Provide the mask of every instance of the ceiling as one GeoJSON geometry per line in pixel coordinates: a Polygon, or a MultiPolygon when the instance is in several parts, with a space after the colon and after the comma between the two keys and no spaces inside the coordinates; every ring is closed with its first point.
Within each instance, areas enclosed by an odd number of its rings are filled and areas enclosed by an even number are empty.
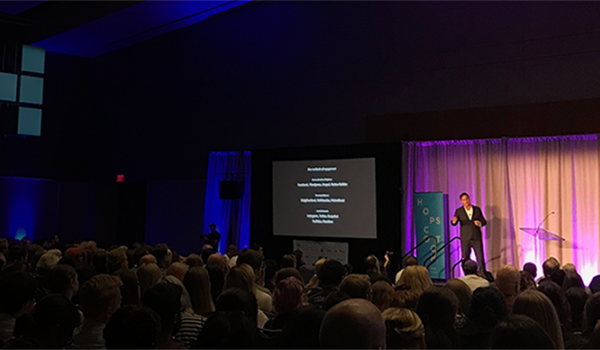
{"type": "Polygon", "coordinates": [[[202,21],[217,14],[222,13],[251,2],[251,0],[213,1],[194,0],[174,1],[146,0],[148,1],[0,1],[0,40],[6,42],[30,44],[44,48],[48,51],[84,57],[93,58],[202,21]]]}

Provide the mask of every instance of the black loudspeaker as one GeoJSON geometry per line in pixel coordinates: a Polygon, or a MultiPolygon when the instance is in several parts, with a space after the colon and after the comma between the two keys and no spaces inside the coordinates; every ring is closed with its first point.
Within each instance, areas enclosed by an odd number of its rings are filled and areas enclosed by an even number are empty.
{"type": "Polygon", "coordinates": [[[244,183],[239,181],[228,180],[220,181],[219,187],[220,197],[221,200],[242,199],[244,192],[244,183]]]}

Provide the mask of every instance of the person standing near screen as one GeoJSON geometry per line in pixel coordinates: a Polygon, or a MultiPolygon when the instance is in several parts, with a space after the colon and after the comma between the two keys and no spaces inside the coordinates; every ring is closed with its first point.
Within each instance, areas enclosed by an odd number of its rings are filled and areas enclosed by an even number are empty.
{"type": "Polygon", "coordinates": [[[221,236],[216,230],[216,225],[212,222],[209,227],[210,231],[208,235],[203,235],[202,237],[205,244],[210,244],[216,252],[218,250],[218,246],[221,236]]]}
{"type": "Polygon", "coordinates": [[[477,262],[479,266],[479,271],[482,275],[486,271],[482,239],[482,233],[481,228],[486,225],[487,221],[484,217],[482,210],[478,207],[471,204],[469,195],[466,193],[461,193],[460,198],[463,205],[455,211],[455,213],[451,223],[454,226],[460,222],[460,234],[463,260],[465,261],[469,259],[471,248],[475,251],[477,262]]]}

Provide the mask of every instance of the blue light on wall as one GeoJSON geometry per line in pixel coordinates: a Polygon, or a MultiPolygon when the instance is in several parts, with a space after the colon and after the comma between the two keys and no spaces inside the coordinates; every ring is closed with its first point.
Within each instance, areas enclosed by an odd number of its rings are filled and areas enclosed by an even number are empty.
{"type": "Polygon", "coordinates": [[[56,232],[57,228],[59,191],[60,185],[59,181],[10,177],[0,177],[0,190],[2,197],[0,204],[0,237],[10,237],[20,240],[26,236],[33,240],[40,238],[45,238],[56,232]]]}

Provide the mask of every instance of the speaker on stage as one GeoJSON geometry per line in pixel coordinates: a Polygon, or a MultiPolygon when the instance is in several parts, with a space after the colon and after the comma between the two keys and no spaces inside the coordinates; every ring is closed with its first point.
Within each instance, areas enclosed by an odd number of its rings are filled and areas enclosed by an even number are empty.
{"type": "Polygon", "coordinates": [[[244,183],[240,181],[228,180],[222,180],[219,184],[219,189],[220,199],[223,200],[242,199],[244,192],[244,183]]]}

